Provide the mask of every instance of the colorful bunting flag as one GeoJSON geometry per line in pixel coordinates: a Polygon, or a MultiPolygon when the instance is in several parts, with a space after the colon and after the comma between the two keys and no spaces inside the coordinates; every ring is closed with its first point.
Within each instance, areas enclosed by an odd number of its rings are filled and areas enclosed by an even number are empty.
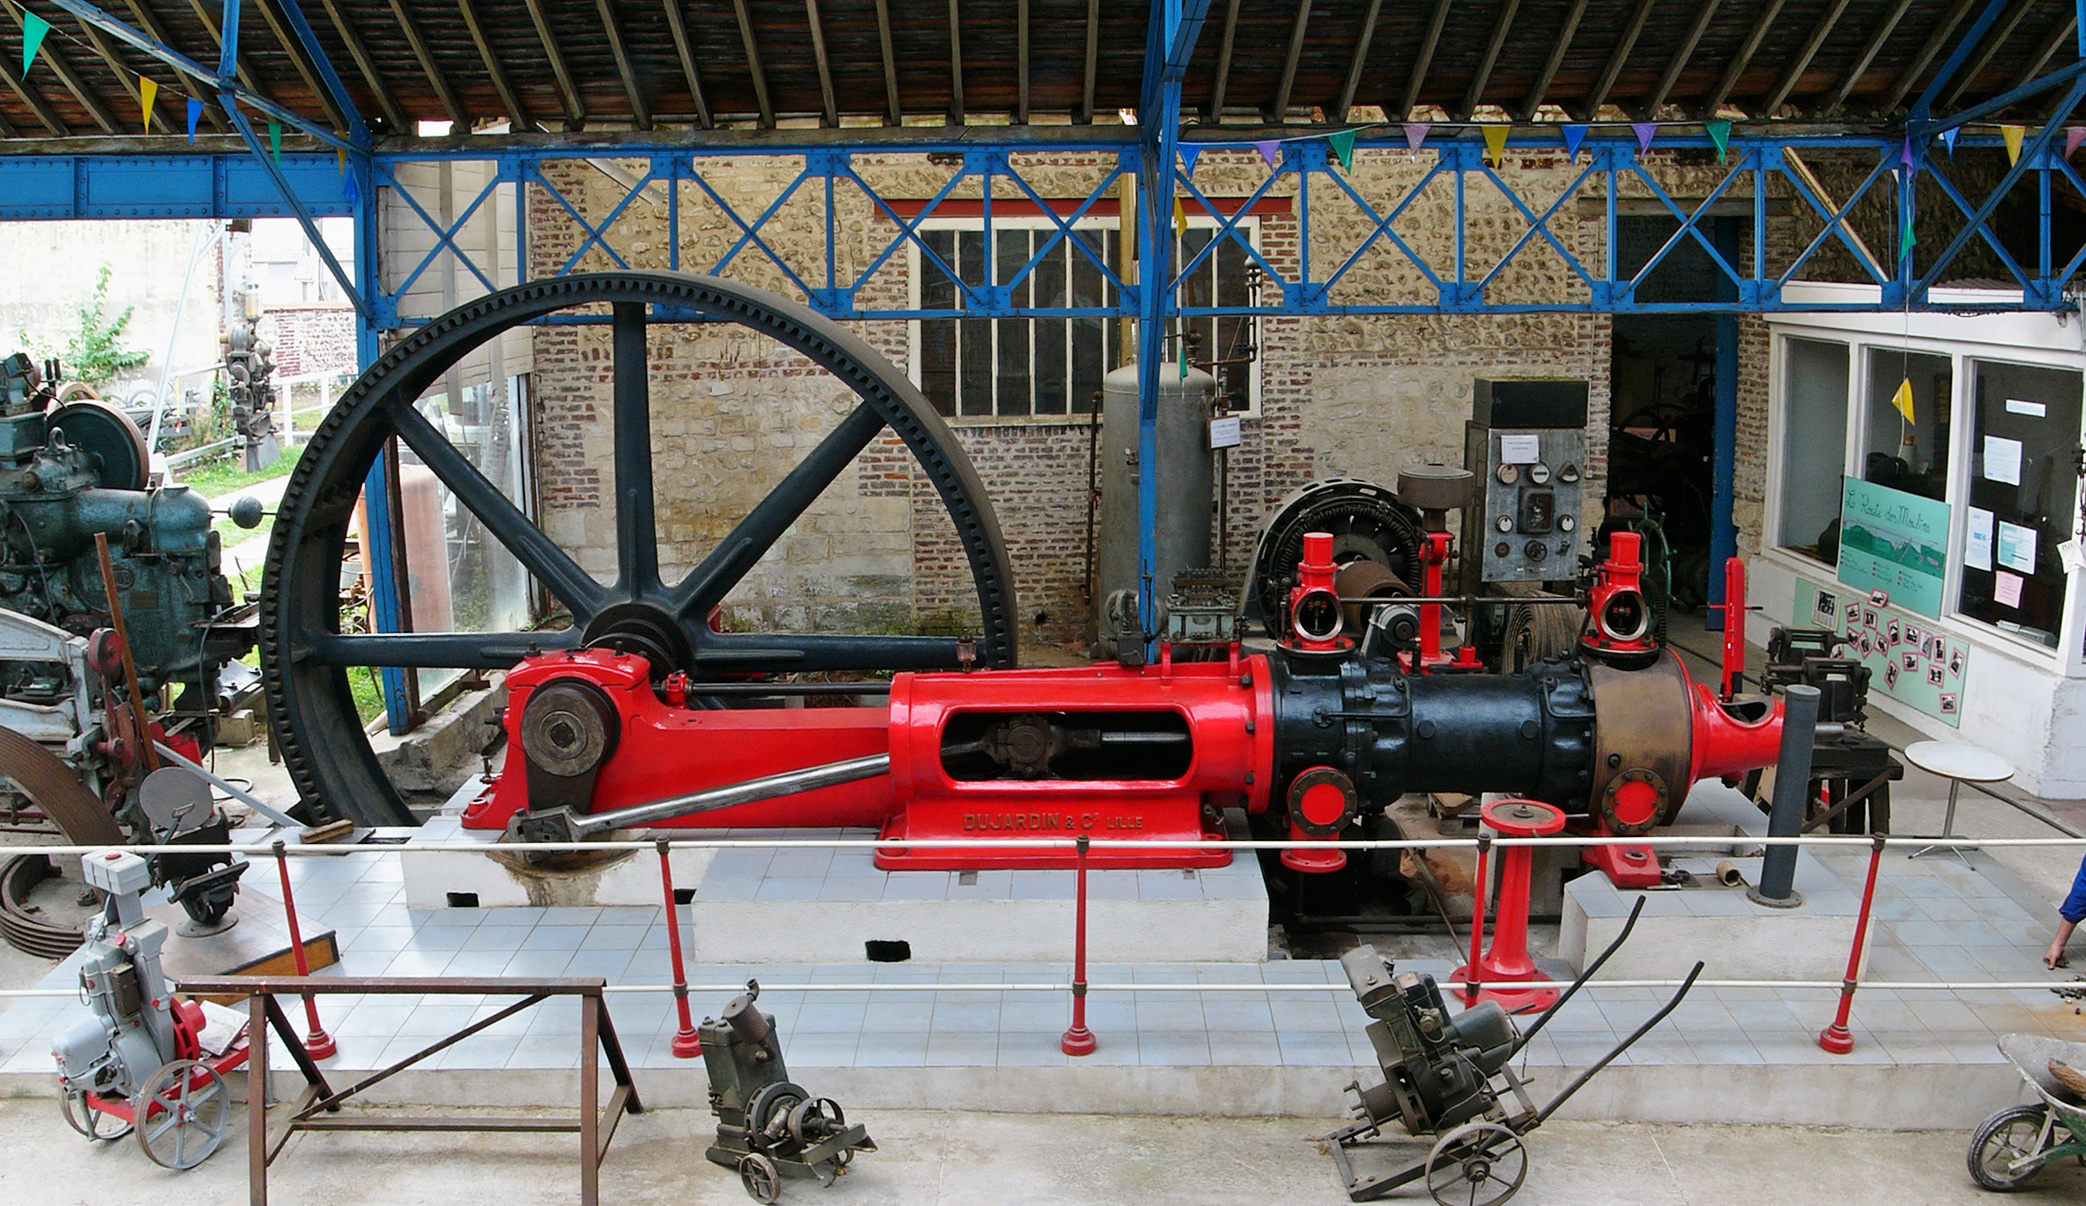
{"type": "Polygon", "coordinates": [[[193,145],[199,120],[204,108],[203,103],[198,99],[192,97],[187,99],[186,127],[189,144],[193,145]]]}
{"type": "Polygon", "coordinates": [[[1908,377],[1902,380],[1891,400],[1893,405],[1901,414],[1908,423],[1916,422],[1914,417],[1912,388],[1908,377]]]}
{"type": "Polygon", "coordinates": [[[1253,144],[1270,169],[1276,168],[1280,152],[1280,140],[1261,140],[1253,144]]]}
{"type": "Polygon", "coordinates": [[[1403,130],[1408,145],[1409,157],[1416,159],[1418,150],[1427,138],[1430,128],[1429,123],[1404,123],[1403,130]]]}
{"type": "Polygon", "coordinates": [[[1904,140],[1901,152],[1901,163],[1903,168],[1909,172],[1914,169],[1916,163],[1909,136],[1904,140]]]}
{"type": "MultiPolygon", "coordinates": [[[[1908,214],[1902,226],[1899,259],[1903,261],[1909,258],[1913,249],[1917,242],[1915,229],[1911,218],[1908,214]]],[[[1909,408],[1909,393],[1906,400],[1909,408]]]]}
{"type": "Polygon", "coordinates": [[[1568,161],[1575,163],[1577,154],[1588,131],[1588,126],[1576,124],[1564,124],[1561,129],[1564,143],[1568,153],[1568,161]]]}
{"type": "Polygon", "coordinates": [[[141,106],[143,132],[150,133],[154,105],[158,88],[157,82],[140,75],[138,82],[141,106]]]}
{"type": "Polygon", "coordinates": [[[1726,162],[1729,139],[1732,127],[1732,121],[1722,119],[1705,122],[1705,130],[1717,151],[1719,164],[1726,162]]]}
{"type": "Polygon", "coordinates": [[[24,9],[22,22],[24,35],[22,67],[24,77],[28,74],[39,49],[51,27],[45,19],[24,9]]]}
{"type": "Polygon", "coordinates": [[[2086,142],[2086,126],[2069,126],[2066,130],[2064,158],[2070,159],[2082,142],[2086,142]]]}
{"type": "Polygon", "coordinates": [[[1198,145],[1185,144],[1179,146],[1179,153],[1182,160],[1186,176],[1192,180],[1202,148],[1198,145]]]}
{"type": "Polygon", "coordinates": [[[1486,149],[1486,161],[1495,168],[1501,167],[1503,161],[1503,154],[1511,126],[1503,123],[1484,124],[1481,129],[1486,149]]]}
{"type": "Polygon", "coordinates": [[[1657,130],[1657,124],[1648,122],[1632,123],[1631,127],[1637,138],[1641,152],[1649,150],[1657,130]]]}
{"type": "Polygon", "coordinates": [[[2021,153],[2025,131],[2025,126],[2008,124],[1999,126],[2006,147],[2010,166],[2017,163],[2021,153]]]}
{"type": "Polygon", "coordinates": [[[281,141],[283,129],[282,124],[277,121],[269,121],[268,127],[269,144],[272,158],[279,164],[281,151],[281,141]]]}
{"type": "Polygon", "coordinates": [[[336,148],[336,153],[338,170],[342,175],[346,174],[347,161],[345,150],[336,148]]]}
{"type": "Polygon", "coordinates": [[[1960,127],[1952,127],[1942,132],[1941,138],[1952,161],[1960,127]]]}
{"type": "Polygon", "coordinates": [[[1175,196],[1173,200],[1173,216],[1177,237],[1184,237],[1186,233],[1188,224],[1184,204],[1181,197],[1175,196]]]}
{"type": "Polygon", "coordinates": [[[1327,139],[1343,169],[1351,171],[1356,130],[1343,130],[1327,135],[1327,139]]]}

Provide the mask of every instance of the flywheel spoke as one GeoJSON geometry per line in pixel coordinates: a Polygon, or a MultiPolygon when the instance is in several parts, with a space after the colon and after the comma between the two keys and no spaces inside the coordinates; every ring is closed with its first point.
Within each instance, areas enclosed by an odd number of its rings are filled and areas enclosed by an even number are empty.
{"type": "Polygon", "coordinates": [[[519,510],[450,440],[409,403],[393,404],[389,417],[399,436],[449,489],[459,503],[485,525],[487,531],[574,613],[575,622],[581,624],[602,606],[605,594],[601,586],[519,510]]]}
{"type": "Polygon", "coordinates": [[[860,404],[739,523],[672,592],[675,613],[697,623],[737,585],[751,568],[885,427],[884,419],[866,404],[860,404]]]}
{"type": "Polygon", "coordinates": [[[308,634],[303,641],[303,659],[319,665],[478,669],[509,669],[529,655],[529,650],[550,651],[579,647],[578,633],[574,630],[527,633],[496,633],[308,634]]]}
{"type": "Polygon", "coordinates": [[[623,594],[642,598],[660,590],[650,427],[646,308],[643,302],[617,302],[613,304],[613,458],[619,578],[623,594]]]}
{"type": "Polygon", "coordinates": [[[764,633],[760,634],[718,634],[705,632],[696,647],[696,661],[706,668],[721,671],[803,672],[849,670],[930,670],[953,669],[959,665],[959,640],[951,637],[901,635],[764,633]]]}

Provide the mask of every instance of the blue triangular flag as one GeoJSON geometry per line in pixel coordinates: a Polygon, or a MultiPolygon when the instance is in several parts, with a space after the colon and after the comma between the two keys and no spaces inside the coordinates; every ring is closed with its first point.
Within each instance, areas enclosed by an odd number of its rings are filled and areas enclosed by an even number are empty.
{"type": "Polygon", "coordinates": [[[204,105],[200,100],[191,97],[187,99],[187,134],[190,145],[194,143],[199,119],[203,111],[204,105]]]}
{"type": "Polygon", "coordinates": [[[1561,130],[1564,144],[1568,154],[1568,161],[1576,162],[1576,156],[1588,131],[1588,126],[1577,124],[1564,124],[1561,130]]]}
{"type": "Polygon", "coordinates": [[[1183,163],[1185,174],[1191,181],[1194,175],[1196,164],[1201,152],[1201,147],[1196,145],[1181,145],[1178,150],[1183,163]]]}
{"type": "Polygon", "coordinates": [[[1941,132],[1941,138],[1952,160],[1958,135],[1961,127],[1951,127],[1941,132]]]}

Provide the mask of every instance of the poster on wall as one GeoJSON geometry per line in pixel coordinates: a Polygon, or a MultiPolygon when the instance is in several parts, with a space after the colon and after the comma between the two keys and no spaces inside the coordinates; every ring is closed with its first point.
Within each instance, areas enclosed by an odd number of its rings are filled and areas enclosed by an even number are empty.
{"type": "Polygon", "coordinates": [[[1797,578],[1795,593],[1794,625],[1828,629],[1838,637],[1833,656],[1859,661],[1871,671],[1870,688],[1960,728],[1960,715],[1970,647],[1960,639],[1935,631],[1919,616],[1871,603],[1865,594],[1797,578]]]}
{"type": "Polygon", "coordinates": [[[1930,618],[1940,617],[1950,513],[1946,503],[1848,477],[1844,479],[1837,575],[1839,582],[1864,594],[1882,589],[1891,604],[1930,618]]]}

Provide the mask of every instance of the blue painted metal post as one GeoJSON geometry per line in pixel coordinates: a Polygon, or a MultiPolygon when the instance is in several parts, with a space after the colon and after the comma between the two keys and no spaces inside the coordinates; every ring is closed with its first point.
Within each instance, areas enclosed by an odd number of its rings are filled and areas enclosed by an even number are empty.
{"type": "MultiPolygon", "coordinates": [[[[394,572],[395,554],[392,537],[391,495],[383,455],[379,456],[366,476],[364,486],[365,520],[369,546],[361,551],[371,579],[371,624],[378,633],[402,631],[400,585],[394,572]]],[[[354,270],[364,299],[383,297],[378,270],[378,210],[374,168],[367,154],[350,154],[348,166],[356,185],[353,210],[354,270]]],[[[389,732],[398,736],[410,728],[411,712],[404,671],[397,667],[381,667],[379,673],[389,732]]],[[[357,311],[357,370],[366,372],[380,356],[380,317],[371,308],[357,311]]]]}
{"type": "MultiPolygon", "coordinates": [[[[1728,310],[1716,314],[1716,374],[1713,425],[1712,487],[1708,584],[1710,606],[1705,612],[1707,629],[1721,632],[1725,623],[1725,614],[1716,608],[1725,602],[1723,565],[1736,553],[1736,526],[1733,514],[1737,433],[1738,315],[1728,310]]],[[[1714,240],[1727,262],[1736,264],[1739,259],[1739,230],[1736,218],[1714,218],[1714,240]]],[[[1719,274],[1719,301],[1736,301],[1737,285],[1719,274]]]]}
{"type": "Polygon", "coordinates": [[[1138,432],[1139,614],[1141,627],[1147,635],[1157,630],[1156,604],[1159,586],[1156,582],[1157,455],[1156,422],[1167,318],[1171,308],[1172,211],[1182,83],[1166,62],[1180,26],[1182,0],[1154,0],[1148,37],[1147,70],[1140,120],[1139,200],[1140,210],[1138,354],[1139,384],[1138,432]]]}

